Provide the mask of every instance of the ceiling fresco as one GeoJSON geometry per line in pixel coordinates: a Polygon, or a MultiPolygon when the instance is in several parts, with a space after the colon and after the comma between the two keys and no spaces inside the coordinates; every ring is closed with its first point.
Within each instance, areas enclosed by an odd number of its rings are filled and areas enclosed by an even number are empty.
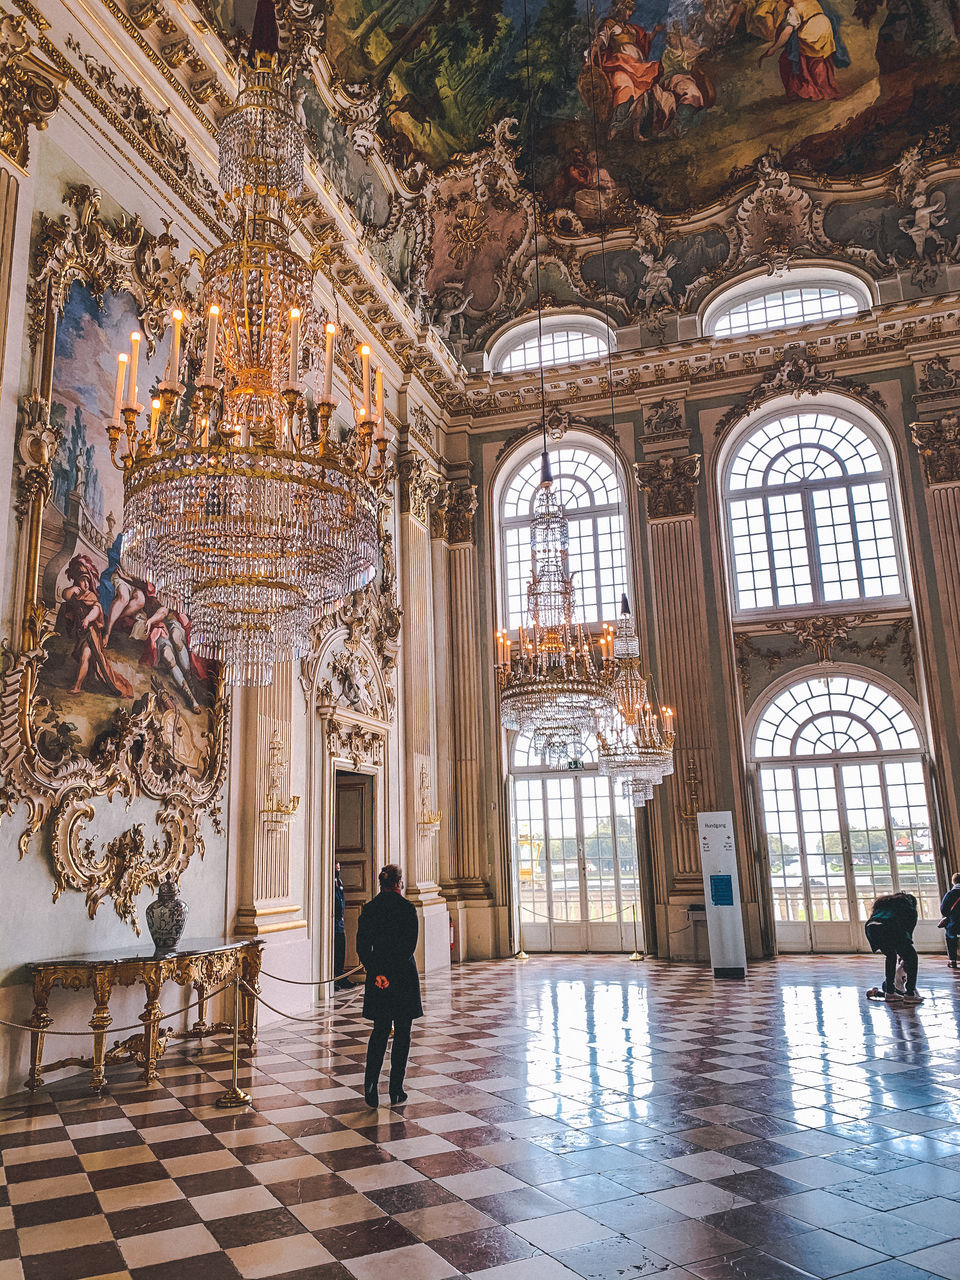
{"type": "Polygon", "coordinates": [[[516,117],[525,143],[529,100],[534,101],[534,173],[548,208],[569,207],[585,222],[597,219],[597,182],[608,207],[635,200],[672,215],[713,201],[772,145],[793,171],[808,166],[837,177],[884,168],[908,145],[951,118],[960,102],[957,0],[718,0],[606,0],[594,12],[584,0],[528,0],[530,87],[529,94],[521,0],[338,0],[326,13],[325,54],[341,83],[380,97],[380,132],[401,162],[418,159],[437,170],[459,153],[475,150],[485,130],[505,117],[516,117]]]}
{"type": "MultiPolygon", "coordinates": [[[[909,266],[913,289],[931,288],[946,265],[960,260],[960,224],[944,211],[946,170],[960,166],[954,120],[960,107],[960,0],[600,0],[528,0],[530,93],[522,0],[283,0],[279,11],[287,50],[296,62],[309,144],[319,169],[353,211],[366,246],[425,322],[459,356],[482,345],[501,324],[537,305],[536,242],[543,305],[588,307],[619,325],[637,325],[662,341],[666,316],[696,306],[713,285],[752,266],[776,270],[799,258],[847,258],[879,278],[909,266]]],[[[203,0],[231,48],[239,49],[252,21],[253,0],[203,0]]]]}

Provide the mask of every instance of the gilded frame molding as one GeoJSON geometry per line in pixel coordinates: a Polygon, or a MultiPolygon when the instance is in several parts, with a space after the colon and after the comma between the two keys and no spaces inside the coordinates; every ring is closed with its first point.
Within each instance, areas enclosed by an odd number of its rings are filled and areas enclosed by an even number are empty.
{"type": "Polygon", "coordinates": [[[25,821],[18,838],[19,857],[23,859],[36,835],[47,829],[53,867],[54,901],[68,888],[84,892],[91,919],[105,898],[112,898],[116,914],[139,934],[135,900],[141,889],[157,886],[169,872],[177,879],[195,853],[205,854],[201,815],[209,816],[216,831],[221,832],[219,798],[227,773],[228,703],[221,683],[213,707],[208,763],[204,776],[196,777],[175,757],[162,730],[156,693],[145,694],[130,710],[120,707],[90,756],[80,754],[66,736],[53,753],[42,750],[39,724],[51,707],[37,689],[55,623],[40,599],[39,580],[44,508],[51,494],[53,461],[61,440],[50,417],[57,324],[73,281],[84,281],[98,301],[108,289],[132,295],[148,345],[152,350],[162,335],[171,307],[181,305],[190,315],[192,299],[186,285],[191,263],[175,258],[176,241],[168,232],[153,237],[136,217],[100,218],[100,191],[82,186],[67,188],[64,201],[73,212],[56,219],[40,216],[33,247],[28,301],[32,310],[28,333],[33,362],[30,391],[22,399],[17,445],[17,514],[20,531],[18,562],[21,570],[13,639],[0,642],[0,814],[12,817],[25,806],[25,821]],[[89,837],[96,797],[123,798],[128,808],[139,797],[155,801],[158,838],[149,841],[140,822],[103,845],[89,837]]]}

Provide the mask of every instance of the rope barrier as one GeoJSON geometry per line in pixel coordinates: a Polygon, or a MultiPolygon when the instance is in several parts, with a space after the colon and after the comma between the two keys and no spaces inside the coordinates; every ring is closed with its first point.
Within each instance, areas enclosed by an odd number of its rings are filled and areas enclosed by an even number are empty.
{"type": "MultiPolygon", "coordinates": [[[[298,1022],[315,1024],[322,1015],[314,1015],[305,1018],[290,1014],[278,1009],[265,1000],[259,993],[253,990],[246,981],[241,979],[241,985],[261,1004],[283,1018],[298,1022]]],[[[337,1010],[337,1016],[343,1013],[359,996],[362,992],[358,991],[346,999],[337,1010]]]]}
{"type": "Polygon", "coordinates": [[[519,910],[540,919],[558,923],[597,923],[616,919],[623,916],[625,912],[632,909],[632,903],[629,907],[623,906],[610,915],[591,917],[578,921],[567,921],[560,917],[540,913],[525,904],[521,903],[519,910]]]}
{"type": "MultiPolygon", "coordinates": [[[[94,1030],[89,1026],[81,1031],[59,1030],[17,1023],[0,1018],[0,1025],[34,1034],[41,1033],[47,1036],[90,1037],[94,1030]]],[[[161,1012],[156,1018],[148,1021],[159,1023],[177,1017],[203,1002],[209,1001],[233,985],[232,980],[216,990],[196,999],[180,1009],[167,1014],[161,1012]]],[[[114,1034],[126,1031],[142,1030],[146,1024],[143,1020],[126,1026],[116,1027],[111,1024],[104,1033],[114,1034]]]]}
{"type": "Polygon", "coordinates": [[[349,978],[354,974],[363,972],[364,966],[359,965],[354,968],[332,978],[320,980],[295,980],[274,975],[262,970],[260,976],[291,985],[312,986],[325,985],[338,982],[349,978]]]}

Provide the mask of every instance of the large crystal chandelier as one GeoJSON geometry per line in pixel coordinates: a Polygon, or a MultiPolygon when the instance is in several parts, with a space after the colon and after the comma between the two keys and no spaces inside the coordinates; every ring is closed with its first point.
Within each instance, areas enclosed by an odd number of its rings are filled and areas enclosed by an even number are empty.
{"type": "Polygon", "coordinates": [[[548,454],[543,452],[541,480],[535,499],[531,533],[531,578],[527,588],[526,624],[520,627],[516,645],[504,632],[497,633],[497,672],[502,725],[532,735],[534,749],[555,768],[581,760],[585,747],[585,736],[593,730],[601,713],[612,710],[609,671],[602,643],[598,654],[589,634],[575,620],[575,590],[568,566],[568,529],[563,507],[554,492],[548,454]]]}
{"type": "Polygon", "coordinates": [[[638,638],[626,596],[622,600],[620,618],[613,644],[613,691],[615,712],[597,731],[599,773],[621,780],[623,793],[639,808],[652,798],[654,790],[673,770],[673,751],[675,736],[673,711],[668,707],[661,708],[659,715],[650,701],[649,680],[643,675],[638,638]]]}
{"type": "Polygon", "coordinates": [[[224,119],[219,133],[220,183],[234,222],[230,238],[207,255],[201,272],[204,326],[198,326],[197,356],[204,355],[190,400],[181,379],[181,312],[174,311],[170,361],[147,427],[139,428],[136,340],[127,362],[121,357],[110,450],[124,477],[124,554],[130,572],[152,582],[159,597],[190,616],[193,648],[222,662],[227,683],[269,685],[274,665],[307,648],[311,622],[371,579],[378,551],[378,509],[385,496],[387,443],[379,372],[375,406],[371,398],[369,348],[362,348],[363,396],[350,429],[331,428],[334,325],[327,324],[322,335],[313,302],[313,271],[291,244],[285,208],[303,187],[304,131],[291,90],[290,71],[280,67],[272,0],[260,0],[250,55],[235,106],[224,119]],[[323,393],[308,413],[305,376],[321,344],[325,355],[323,393]]]}

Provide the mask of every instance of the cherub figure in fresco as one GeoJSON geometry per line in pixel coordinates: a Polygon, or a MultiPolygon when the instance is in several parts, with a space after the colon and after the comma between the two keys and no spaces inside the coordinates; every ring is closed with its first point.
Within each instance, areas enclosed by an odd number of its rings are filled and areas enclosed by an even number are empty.
{"type": "Polygon", "coordinates": [[[918,189],[911,198],[910,203],[913,214],[898,221],[899,228],[913,241],[917,258],[923,258],[929,240],[935,257],[937,250],[946,248],[946,242],[937,228],[945,225],[948,220],[944,212],[946,201],[945,192],[935,191],[928,196],[926,190],[918,189]]]}
{"type": "Polygon", "coordinates": [[[669,272],[678,262],[678,258],[670,253],[659,259],[649,252],[640,252],[640,257],[646,268],[645,274],[640,289],[639,300],[644,309],[651,309],[658,303],[669,307],[675,305],[673,293],[673,285],[669,272]]]}
{"type": "Polygon", "coordinates": [[[70,584],[65,590],[58,616],[58,628],[76,639],[72,655],[78,664],[75,680],[69,692],[77,694],[83,692],[92,674],[111,692],[122,698],[132,698],[134,690],[122,674],[114,668],[106,655],[104,636],[105,619],[99,596],[100,574],[92,560],[84,554],[78,552],[67,565],[66,576],[70,584]]]}
{"type": "Polygon", "coordinates": [[[761,67],[765,59],[780,51],[779,66],[780,75],[787,99],[815,101],[840,99],[843,95],[836,82],[835,70],[850,66],[850,58],[840,32],[839,18],[827,0],[790,0],[789,4],[776,0],[761,0],[747,25],[753,30],[762,29],[765,35],[772,26],[776,31],[757,63],[761,67]]]}

